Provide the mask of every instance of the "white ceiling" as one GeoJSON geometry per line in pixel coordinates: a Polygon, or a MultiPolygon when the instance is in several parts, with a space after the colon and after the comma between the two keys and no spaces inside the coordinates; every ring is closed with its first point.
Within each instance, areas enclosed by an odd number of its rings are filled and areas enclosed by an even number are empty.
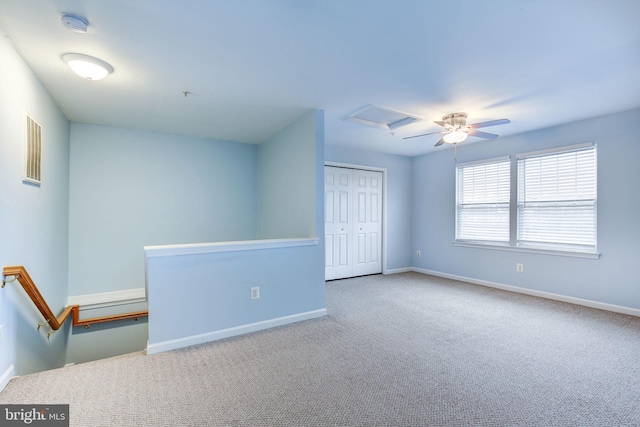
{"type": "Polygon", "coordinates": [[[0,30],[8,37],[71,121],[188,135],[259,144],[313,107],[326,110],[326,143],[412,156],[432,151],[440,135],[404,140],[405,136],[440,130],[431,122],[450,112],[467,111],[470,123],[509,117],[513,123],[485,129],[504,136],[640,107],[640,1],[636,0],[269,0],[101,0],[0,0],[0,30]],[[390,132],[343,120],[368,103],[424,117],[423,121],[390,132]],[[100,82],[86,82],[72,73],[60,57],[70,52],[88,54],[109,62],[116,72],[100,82]],[[83,35],[70,32],[60,24],[62,12],[78,13],[89,21],[89,32],[83,35]],[[183,89],[192,93],[185,99],[183,89]]]}

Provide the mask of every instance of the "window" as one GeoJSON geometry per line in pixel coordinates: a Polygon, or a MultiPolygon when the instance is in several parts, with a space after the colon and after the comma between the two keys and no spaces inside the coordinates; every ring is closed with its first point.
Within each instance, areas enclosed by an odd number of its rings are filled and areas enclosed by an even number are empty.
{"type": "Polygon", "coordinates": [[[597,145],[592,143],[582,144],[516,155],[517,176],[514,181],[515,189],[510,184],[511,158],[507,157],[460,164],[456,168],[456,222],[455,243],[463,246],[480,244],[492,246],[496,249],[511,250],[516,249],[541,253],[552,251],[556,254],[598,259],[597,249],[597,145]]]}
{"type": "Polygon", "coordinates": [[[457,173],[456,240],[463,241],[500,242],[509,243],[510,239],[510,157],[501,158],[457,165],[457,173]]]}
{"type": "Polygon", "coordinates": [[[596,162],[596,143],[562,148],[558,150],[517,155],[518,178],[517,211],[518,246],[543,246],[548,248],[590,252],[596,252],[596,195],[597,191],[596,162]]]}

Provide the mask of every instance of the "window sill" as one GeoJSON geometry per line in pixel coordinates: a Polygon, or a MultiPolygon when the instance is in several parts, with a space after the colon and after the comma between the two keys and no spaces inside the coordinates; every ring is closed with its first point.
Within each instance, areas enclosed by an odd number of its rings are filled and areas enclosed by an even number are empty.
{"type": "Polygon", "coordinates": [[[463,247],[480,248],[494,250],[509,251],[550,255],[571,257],[589,259],[599,259],[601,253],[593,252],[583,252],[567,250],[545,249],[535,247],[517,246],[512,246],[507,244],[493,243],[467,242],[455,241],[454,240],[453,245],[463,247]]]}

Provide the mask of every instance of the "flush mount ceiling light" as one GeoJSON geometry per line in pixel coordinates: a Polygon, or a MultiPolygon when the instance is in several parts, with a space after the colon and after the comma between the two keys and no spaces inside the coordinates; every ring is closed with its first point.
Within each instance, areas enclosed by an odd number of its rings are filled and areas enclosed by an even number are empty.
{"type": "Polygon", "coordinates": [[[97,58],[86,55],[74,53],[66,54],[61,57],[73,71],[82,78],[89,80],[101,80],[114,71],[113,67],[109,64],[97,58]]]}

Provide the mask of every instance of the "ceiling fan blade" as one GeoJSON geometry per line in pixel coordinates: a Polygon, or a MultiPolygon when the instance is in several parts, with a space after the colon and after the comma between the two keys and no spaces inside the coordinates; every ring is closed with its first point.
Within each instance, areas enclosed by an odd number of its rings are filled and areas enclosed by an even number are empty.
{"type": "Polygon", "coordinates": [[[443,138],[441,138],[435,145],[435,147],[437,147],[444,144],[445,142],[443,138]]]}
{"type": "Polygon", "coordinates": [[[493,139],[499,137],[497,136],[499,135],[490,133],[478,131],[473,129],[468,130],[468,135],[487,139],[493,139]]]}
{"type": "Polygon", "coordinates": [[[432,123],[434,123],[442,127],[446,127],[445,124],[445,122],[441,121],[435,121],[432,123]]]}
{"type": "Polygon", "coordinates": [[[446,133],[446,131],[437,131],[439,132],[434,132],[423,134],[406,137],[402,138],[404,139],[408,139],[420,137],[435,134],[439,134],[446,133]]]}
{"type": "Polygon", "coordinates": [[[499,125],[511,123],[509,119],[497,119],[499,120],[495,120],[477,123],[468,125],[469,129],[474,129],[486,127],[499,125]]]}

